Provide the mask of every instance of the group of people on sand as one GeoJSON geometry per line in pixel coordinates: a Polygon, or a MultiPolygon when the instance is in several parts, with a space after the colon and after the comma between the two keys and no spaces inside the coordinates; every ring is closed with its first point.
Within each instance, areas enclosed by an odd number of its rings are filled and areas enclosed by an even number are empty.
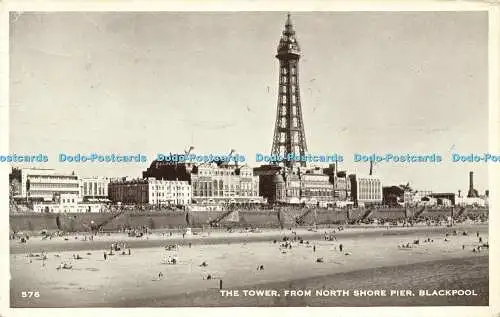
{"type": "Polygon", "coordinates": [[[163,259],[162,264],[165,264],[176,265],[178,261],[178,257],[175,255],[173,256],[169,255],[165,255],[163,259]]]}
{"type": "MultiPolygon", "coordinates": [[[[288,250],[293,248],[294,242],[298,246],[302,244],[307,248],[312,248],[313,253],[315,253],[317,249],[316,244],[313,244],[299,236],[297,234],[295,231],[291,230],[293,237],[284,236],[282,239],[282,243],[280,243],[279,248],[282,254],[286,254],[288,250]]],[[[324,233],[326,241],[337,241],[335,234],[335,228],[333,234],[329,234],[325,231],[324,233]]],[[[344,246],[341,244],[339,244],[338,247],[339,252],[344,253],[344,246]]],[[[324,262],[324,257],[316,258],[316,262],[320,263],[324,262]]],[[[344,230],[342,226],[337,227],[338,231],[344,230]]],[[[276,244],[279,242],[275,239],[272,243],[276,244]]],[[[350,255],[350,252],[345,252],[345,255],[350,255]]],[[[334,246],[335,250],[337,250],[337,246],[334,246]]]]}
{"type": "MultiPolygon", "coordinates": [[[[162,264],[169,264],[174,265],[178,263],[178,259],[177,255],[165,255],[162,264]]],[[[203,281],[204,280],[209,280],[216,279],[212,274],[208,273],[202,276],[203,281]]],[[[204,261],[198,266],[203,268],[208,267],[208,265],[206,261],[204,261]]],[[[166,276],[162,273],[164,272],[159,272],[158,275],[158,280],[160,280],[164,278],[166,276]]],[[[264,269],[263,265],[259,265],[261,266],[258,266],[257,270],[262,270],[264,269]]],[[[220,278],[220,286],[222,289],[222,281],[220,278]]]]}
{"type": "MultiPolygon", "coordinates": [[[[295,242],[298,244],[305,244],[308,248],[310,244],[309,241],[305,241],[302,237],[298,236],[297,236],[295,232],[292,232],[294,235],[293,239],[286,236],[282,238],[283,243],[280,244],[280,249],[282,249],[282,253],[285,253],[283,249],[292,249],[292,243],[295,242]]],[[[277,240],[273,240],[273,243],[277,244],[277,240]]],[[[314,251],[316,250],[314,246],[314,251]]]]}
{"type": "MultiPolygon", "coordinates": [[[[472,252],[477,253],[475,252],[480,252],[484,248],[489,248],[489,246],[488,242],[484,243],[482,237],[481,237],[479,232],[476,232],[476,236],[478,240],[479,245],[474,245],[472,252]]],[[[464,231],[460,233],[456,230],[455,230],[451,233],[446,233],[443,241],[446,242],[450,242],[451,236],[456,236],[460,235],[464,236],[468,236],[470,234],[466,231],[464,231]]],[[[414,245],[416,245],[420,244],[420,240],[414,240],[413,243],[409,243],[398,245],[398,248],[407,249],[413,248],[414,245]]],[[[432,243],[435,241],[434,240],[429,238],[429,237],[422,241],[425,243],[432,243]]],[[[464,243],[462,246],[462,250],[465,250],[466,246],[464,243]]]]}
{"type": "Polygon", "coordinates": [[[409,249],[413,248],[413,245],[409,243],[404,244],[398,245],[399,248],[405,249],[409,249]]]}
{"type": "Polygon", "coordinates": [[[112,256],[115,255],[114,251],[115,252],[118,252],[117,253],[115,254],[125,255],[131,255],[131,250],[127,245],[125,242],[121,243],[117,243],[115,242],[110,245],[110,249],[109,252],[104,251],[103,256],[105,261],[106,259],[107,261],[108,256],[112,256]],[[122,252],[120,253],[118,253],[120,251],[122,252]]]}

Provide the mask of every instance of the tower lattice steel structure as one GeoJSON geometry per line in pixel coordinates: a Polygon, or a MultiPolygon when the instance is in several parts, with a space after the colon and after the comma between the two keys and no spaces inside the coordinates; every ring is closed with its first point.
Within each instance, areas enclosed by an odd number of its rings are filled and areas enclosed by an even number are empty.
{"type": "Polygon", "coordinates": [[[305,155],[307,150],[301,106],[300,98],[299,79],[299,61],[301,54],[300,48],[295,36],[295,32],[291,20],[289,13],[287,21],[278,46],[276,58],[278,59],[280,64],[279,71],[279,86],[277,112],[273,142],[271,155],[283,157],[286,159],[276,163],[289,168],[293,168],[301,166],[305,167],[305,161],[288,160],[289,154],[295,157],[305,155]]]}

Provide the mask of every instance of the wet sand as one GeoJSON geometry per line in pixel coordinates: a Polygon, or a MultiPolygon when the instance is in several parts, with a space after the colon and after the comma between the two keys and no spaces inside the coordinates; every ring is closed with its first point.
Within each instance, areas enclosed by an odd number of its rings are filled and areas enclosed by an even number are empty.
{"type": "MultiPolygon", "coordinates": [[[[487,285],[484,289],[484,281],[488,279],[487,261],[488,249],[483,249],[482,253],[472,253],[471,249],[477,244],[476,231],[480,231],[483,241],[487,242],[487,226],[467,226],[470,236],[449,236],[450,242],[445,242],[443,232],[451,232],[451,228],[411,228],[403,230],[365,230],[362,234],[347,230],[337,236],[338,242],[310,239],[310,243],[316,245],[316,252],[302,244],[296,244],[284,254],[279,250],[279,246],[269,241],[243,243],[235,241],[222,241],[228,237],[220,237],[215,244],[193,244],[191,248],[184,246],[175,252],[153,246],[146,248],[132,248],[132,255],[115,255],[103,260],[103,250],[85,252],[79,251],[64,251],[57,258],[54,252],[49,252],[45,266],[34,257],[31,262],[23,253],[11,254],[11,306],[16,307],[90,307],[95,306],[118,307],[144,306],[153,307],[184,306],[311,306],[362,305],[370,297],[375,305],[382,305],[371,296],[362,300],[345,298],[341,301],[333,296],[312,300],[282,299],[258,297],[259,301],[254,298],[223,299],[218,291],[219,280],[204,280],[207,274],[222,279],[224,289],[250,288],[263,286],[276,288],[301,287],[317,288],[340,285],[344,288],[369,287],[400,287],[411,288],[417,279],[421,288],[448,280],[463,278],[482,295],[474,299],[463,297],[456,305],[487,305],[487,285]],[[177,265],[161,264],[163,256],[177,254],[180,260],[177,265]],[[66,258],[73,263],[73,270],[56,270],[57,265],[66,258]],[[22,291],[40,291],[40,298],[23,299],[20,295],[22,291]],[[409,249],[397,248],[401,243],[411,243],[420,238],[421,244],[409,249]],[[420,264],[418,276],[412,276],[411,266],[420,264]],[[86,259],[71,260],[74,253],[78,253],[86,259]],[[345,255],[338,250],[341,242],[349,255],[345,255]],[[426,237],[434,239],[433,243],[421,243],[426,237]],[[324,257],[324,263],[316,263],[318,257],[324,257]],[[258,265],[263,265],[265,269],[261,271],[256,270],[258,265]],[[163,279],[158,279],[158,272],[164,273],[163,279]],[[208,263],[207,267],[198,266],[204,261],[208,263]],[[356,279],[351,274],[358,274],[356,279]]],[[[451,301],[448,297],[428,298],[433,305],[445,305],[451,301]]],[[[268,240],[275,236],[262,233],[249,233],[248,235],[264,237],[268,240]]],[[[68,241],[50,244],[58,247],[68,241]]],[[[206,241],[197,236],[192,241],[206,241]]],[[[166,244],[165,240],[153,240],[162,244],[166,244]]],[[[80,248],[79,241],[71,245],[80,248]]],[[[98,241],[108,246],[110,241],[98,241]]]]}
{"type": "Polygon", "coordinates": [[[253,285],[232,289],[233,291],[238,290],[240,295],[244,295],[243,290],[276,290],[281,296],[222,296],[219,290],[215,289],[193,293],[188,296],[184,294],[143,300],[130,300],[114,303],[118,307],[191,307],[195,306],[210,307],[302,307],[306,306],[329,307],[402,306],[489,306],[488,256],[475,256],[473,257],[423,262],[406,265],[382,267],[296,280],[253,285]],[[479,295],[475,296],[450,296],[446,297],[432,296],[419,296],[419,290],[439,290],[442,289],[464,289],[473,290],[479,295]],[[354,292],[363,290],[386,290],[386,296],[354,296],[354,292]],[[311,290],[311,296],[297,296],[285,295],[285,290],[311,290]],[[416,296],[390,296],[390,290],[409,290],[416,296]],[[348,290],[349,296],[343,296],[339,293],[333,293],[337,290],[348,290]]]}

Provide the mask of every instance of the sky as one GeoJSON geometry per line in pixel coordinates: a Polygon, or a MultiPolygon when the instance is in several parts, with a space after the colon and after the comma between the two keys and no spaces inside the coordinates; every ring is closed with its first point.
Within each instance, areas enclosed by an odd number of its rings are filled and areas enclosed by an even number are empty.
{"type": "MultiPolygon", "coordinates": [[[[197,154],[228,154],[232,148],[247,157],[249,165],[256,166],[255,153],[270,154],[276,113],[279,63],[275,57],[278,42],[286,20],[286,12],[127,12],[11,13],[10,32],[10,153],[47,153],[51,161],[42,165],[66,171],[75,171],[82,176],[124,176],[139,177],[158,153],[179,153],[193,145],[197,154]],[[61,164],[56,162],[59,153],[91,153],[144,154],[148,156],[148,163],[111,164],[61,164]]],[[[453,192],[468,189],[468,171],[475,171],[475,186],[482,194],[487,187],[487,168],[482,164],[449,163],[450,153],[485,153],[488,149],[488,79],[487,75],[488,19],[486,12],[292,12],[292,20],[302,52],[299,81],[308,152],[318,154],[340,153],[345,161],[340,168],[352,173],[368,174],[368,163],[352,163],[353,153],[439,153],[445,160],[438,164],[376,164],[374,170],[386,186],[409,182],[416,189],[453,192]]]]}

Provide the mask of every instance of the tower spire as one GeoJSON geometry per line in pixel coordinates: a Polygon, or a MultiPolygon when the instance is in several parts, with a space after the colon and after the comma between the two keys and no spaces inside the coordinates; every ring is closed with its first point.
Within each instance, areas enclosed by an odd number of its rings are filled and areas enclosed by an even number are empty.
{"type": "Polygon", "coordinates": [[[287,20],[285,26],[285,31],[288,32],[293,32],[293,26],[291,18],[291,14],[289,12],[287,15],[287,20]]]}

